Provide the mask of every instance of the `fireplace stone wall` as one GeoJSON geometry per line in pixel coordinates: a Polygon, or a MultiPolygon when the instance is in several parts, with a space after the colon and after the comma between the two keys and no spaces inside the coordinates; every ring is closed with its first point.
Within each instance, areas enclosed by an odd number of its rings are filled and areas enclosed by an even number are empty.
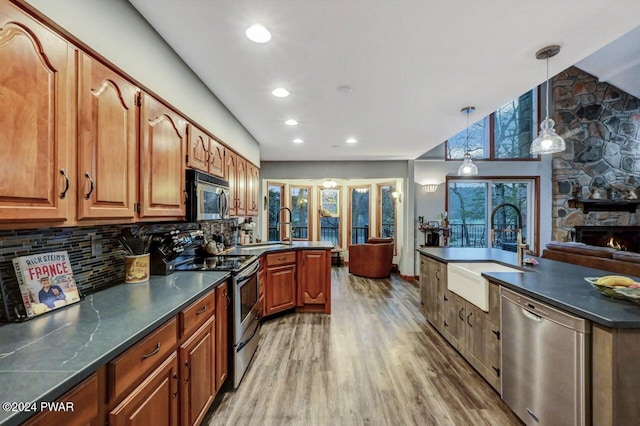
{"type": "Polygon", "coordinates": [[[622,194],[630,188],[640,193],[640,100],[607,83],[599,82],[597,78],[575,67],[571,67],[553,78],[552,83],[555,121],[557,133],[564,137],[568,148],[562,153],[554,154],[552,170],[553,190],[552,217],[553,221],[552,241],[569,241],[575,226],[631,226],[640,224],[640,214],[624,212],[592,212],[585,214],[579,209],[569,207],[568,202],[574,189],[580,188],[579,196],[587,199],[594,189],[606,199],[611,187],[622,194]]]}

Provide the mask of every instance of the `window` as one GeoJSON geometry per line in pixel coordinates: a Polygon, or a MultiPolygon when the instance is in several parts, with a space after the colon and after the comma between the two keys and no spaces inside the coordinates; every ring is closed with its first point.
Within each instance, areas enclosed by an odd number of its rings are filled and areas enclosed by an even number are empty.
{"type": "Polygon", "coordinates": [[[309,229],[309,213],[310,209],[309,205],[310,187],[306,187],[290,186],[291,198],[291,207],[292,215],[291,219],[292,225],[293,239],[302,240],[310,240],[309,229]]]}
{"type": "MultiPolygon", "coordinates": [[[[469,126],[469,148],[472,158],[477,159],[509,160],[518,159],[538,159],[529,153],[531,143],[536,136],[537,120],[537,97],[538,89],[533,89],[503,106],[489,116],[469,126]]],[[[463,158],[465,152],[466,134],[466,128],[445,142],[445,154],[447,160],[458,160],[463,158]]]]}
{"type": "Polygon", "coordinates": [[[268,225],[268,232],[269,230],[268,240],[273,241],[281,241],[281,230],[278,225],[281,220],[281,214],[279,214],[280,210],[283,206],[284,198],[284,184],[268,183],[268,204],[269,208],[268,225]]]}
{"type": "Polygon", "coordinates": [[[447,208],[449,220],[449,247],[491,247],[511,251],[516,251],[517,230],[521,229],[524,241],[537,252],[536,244],[537,238],[534,218],[539,210],[538,195],[539,178],[535,177],[518,179],[509,178],[483,179],[459,179],[452,177],[447,179],[447,208]]]}
{"type": "Polygon", "coordinates": [[[395,184],[378,184],[378,194],[377,231],[377,235],[381,237],[392,237],[396,242],[396,202],[392,195],[392,194],[396,189],[395,184]]]}
{"type": "Polygon", "coordinates": [[[349,223],[350,244],[358,244],[365,243],[369,237],[370,217],[370,186],[360,186],[358,187],[349,187],[349,204],[350,208],[349,213],[350,218],[349,223]]]}
{"type": "Polygon", "coordinates": [[[341,242],[340,197],[340,188],[331,189],[323,188],[320,191],[320,198],[319,225],[320,233],[319,240],[324,241],[328,241],[337,246],[341,246],[341,242]]]}

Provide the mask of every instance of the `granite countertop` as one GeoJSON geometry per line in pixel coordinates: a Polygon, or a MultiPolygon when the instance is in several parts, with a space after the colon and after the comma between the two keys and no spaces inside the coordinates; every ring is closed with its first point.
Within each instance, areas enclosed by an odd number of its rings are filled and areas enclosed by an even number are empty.
{"type": "Polygon", "coordinates": [[[333,248],[333,243],[326,241],[295,241],[291,244],[278,242],[277,240],[263,243],[244,245],[238,245],[234,250],[229,252],[228,254],[248,255],[247,254],[260,256],[272,252],[296,250],[329,250],[333,248]]]}
{"type": "MultiPolygon", "coordinates": [[[[536,258],[540,264],[532,267],[528,266],[519,268],[529,272],[524,273],[512,272],[500,272],[482,273],[487,278],[503,286],[604,326],[614,328],[640,328],[640,306],[629,301],[611,299],[601,294],[583,278],[615,274],[611,272],[569,264],[548,259],[536,258]]],[[[508,265],[516,265],[516,254],[496,249],[484,248],[439,248],[417,248],[418,252],[445,263],[453,262],[494,261],[508,265]]]]}
{"type": "MultiPolygon", "coordinates": [[[[25,402],[54,401],[94,372],[210,290],[225,281],[230,275],[226,272],[178,272],[168,276],[152,276],[149,282],[134,284],[120,284],[90,295],[78,303],[22,323],[5,324],[0,328],[0,402],[25,402]]],[[[0,425],[17,425],[35,413],[25,412],[9,412],[2,410],[0,414],[0,425]]]]}

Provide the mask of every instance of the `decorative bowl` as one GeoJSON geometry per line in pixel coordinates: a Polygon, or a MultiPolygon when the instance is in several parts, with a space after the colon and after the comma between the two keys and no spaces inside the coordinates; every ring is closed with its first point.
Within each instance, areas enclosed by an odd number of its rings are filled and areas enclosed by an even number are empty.
{"type": "Polygon", "coordinates": [[[640,304],[640,288],[634,288],[618,287],[620,288],[615,288],[614,291],[619,295],[620,295],[626,299],[631,301],[637,304],[640,304]]]}
{"type": "Polygon", "coordinates": [[[602,294],[608,297],[616,299],[621,299],[623,300],[628,298],[626,296],[617,292],[618,287],[613,287],[606,285],[595,283],[599,277],[585,277],[584,279],[588,282],[597,290],[602,294]]]}

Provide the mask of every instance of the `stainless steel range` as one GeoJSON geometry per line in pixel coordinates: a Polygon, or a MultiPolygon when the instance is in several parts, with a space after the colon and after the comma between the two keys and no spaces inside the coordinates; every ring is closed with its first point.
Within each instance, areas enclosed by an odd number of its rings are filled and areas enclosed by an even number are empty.
{"type": "Polygon", "coordinates": [[[231,358],[233,364],[230,369],[233,373],[233,387],[237,388],[245,373],[257,349],[260,338],[260,330],[258,298],[259,287],[258,278],[259,261],[256,255],[228,255],[224,254],[203,258],[192,255],[184,255],[175,260],[175,271],[230,271],[232,279],[232,318],[231,322],[233,329],[233,341],[230,347],[233,351],[231,358]]]}

